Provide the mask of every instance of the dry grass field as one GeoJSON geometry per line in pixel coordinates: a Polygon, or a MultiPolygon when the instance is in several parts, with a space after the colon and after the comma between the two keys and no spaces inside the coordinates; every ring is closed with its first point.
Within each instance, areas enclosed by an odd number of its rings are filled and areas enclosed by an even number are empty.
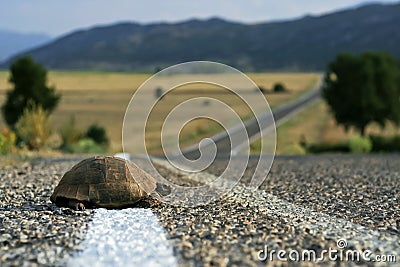
{"type": "MultiPolygon", "coordinates": [[[[121,150],[121,132],[123,119],[125,111],[134,91],[151,75],[147,74],[114,73],[102,72],[72,72],[50,71],[49,76],[49,84],[54,86],[62,95],[62,99],[57,109],[51,117],[53,125],[56,131],[62,127],[70,121],[71,116],[75,116],[77,126],[84,131],[91,123],[96,123],[106,128],[111,141],[111,152],[121,150]]],[[[165,115],[178,103],[196,96],[211,96],[228,104],[242,117],[248,116],[249,110],[242,101],[225,90],[215,86],[206,90],[194,90],[188,86],[171,94],[167,94],[157,106],[152,114],[149,126],[146,135],[146,145],[156,150],[159,145],[159,130],[165,115]]],[[[314,86],[318,82],[319,74],[311,73],[251,73],[247,75],[259,86],[270,89],[277,82],[282,82],[290,90],[285,93],[268,93],[264,95],[272,108],[297,97],[314,86]]],[[[196,120],[182,130],[181,137],[189,143],[218,130],[219,128],[205,120],[196,120]]],[[[12,86],[7,83],[9,73],[4,71],[0,73],[0,103],[4,103],[5,91],[12,86]]],[[[219,112],[211,106],[205,105],[210,112],[219,112]]],[[[149,92],[149,101],[154,100],[154,92],[149,92]]],[[[4,122],[0,121],[0,128],[5,126],[4,122]]]]}

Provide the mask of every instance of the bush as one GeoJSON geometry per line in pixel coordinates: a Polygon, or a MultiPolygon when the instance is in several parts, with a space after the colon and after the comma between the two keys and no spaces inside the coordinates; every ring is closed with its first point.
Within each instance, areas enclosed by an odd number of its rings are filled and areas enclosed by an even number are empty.
{"type": "Polygon", "coordinates": [[[73,116],[72,114],[69,120],[60,130],[60,132],[62,140],[62,148],[64,148],[70,145],[78,143],[83,137],[84,135],[82,131],[76,127],[76,123],[74,114],[73,116]]]}
{"type": "Polygon", "coordinates": [[[16,134],[12,131],[10,131],[10,130],[6,128],[2,130],[0,134],[0,154],[4,155],[12,151],[15,146],[16,138],[16,134]]]}
{"type": "Polygon", "coordinates": [[[283,92],[287,91],[286,87],[281,83],[276,83],[273,88],[273,91],[276,92],[283,92]]]}
{"type": "Polygon", "coordinates": [[[98,124],[92,124],[88,129],[85,135],[85,137],[92,139],[95,142],[100,145],[102,145],[107,146],[109,142],[108,136],[107,136],[105,128],[97,125],[98,124]]]}
{"type": "Polygon", "coordinates": [[[400,152],[400,136],[385,137],[381,136],[374,135],[370,135],[369,137],[372,143],[372,151],[375,152],[400,152]]]}
{"type": "Polygon", "coordinates": [[[6,141],[5,137],[1,134],[0,135],[0,154],[3,155],[8,153],[6,146],[6,141]]]}
{"type": "Polygon", "coordinates": [[[350,152],[350,149],[348,144],[346,143],[329,143],[325,142],[323,143],[315,144],[311,144],[307,149],[309,153],[329,153],[336,152],[345,153],[350,152]]]}
{"type": "Polygon", "coordinates": [[[204,100],[203,102],[203,106],[210,106],[211,103],[210,100],[206,99],[208,100],[204,100]]]}
{"type": "Polygon", "coordinates": [[[307,152],[301,145],[297,144],[292,144],[287,146],[283,149],[281,154],[286,155],[305,155],[307,152]]]}
{"type": "Polygon", "coordinates": [[[16,130],[18,138],[26,144],[30,150],[38,150],[44,146],[51,132],[50,122],[49,119],[49,115],[41,106],[37,106],[33,104],[30,108],[26,108],[23,113],[16,125],[16,130]]]}
{"type": "Polygon", "coordinates": [[[86,153],[97,154],[101,154],[106,152],[106,149],[102,146],[98,144],[93,140],[89,138],[84,138],[75,144],[70,145],[66,147],[65,146],[65,151],[69,152],[70,153],[86,153]]]}
{"type": "Polygon", "coordinates": [[[62,148],[63,142],[62,138],[60,134],[56,132],[53,132],[49,137],[46,143],[46,147],[47,147],[52,150],[56,150],[62,148]]]}
{"type": "Polygon", "coordinates": [[[62,144],[61,148],[65,151],[71,153],[105,153],[109,142],[106,132],[105,128],[101,127],[96,124],[91,125],[85,133],[76,127],[75,118],[74,116],[71,116],[69,122],[63,126],[60,130],[61,135],[62,139],[62,144]]]}
{"type": "Polygon", "coordinates": [[[317,144],[312,144],[307,147],[307,151],[310,153],[350,153],[348,152],[355,153],[368,153],[372,151],[373,144],[369,138],[361,137],[351,137],[347,142],[333,143],[329,143],[325,142],[317,144]]]}
{"type": "Polygon", "coordinates": [[[360,154],[361,153],[369,153],[372,149],[372,144],[371,140],[367,137],[363,137],[359,136],[361,137],[354,137],[350,138],[348,142],[350,151],[352,153],[360,154]]]}
{"type": "Polygon", "coordinates": [[[164,92],[162,88],[158,87],[157,89],[156,87],[154,94],[156,99],[159,99],[160,97],[160,100],[164,92]]]}

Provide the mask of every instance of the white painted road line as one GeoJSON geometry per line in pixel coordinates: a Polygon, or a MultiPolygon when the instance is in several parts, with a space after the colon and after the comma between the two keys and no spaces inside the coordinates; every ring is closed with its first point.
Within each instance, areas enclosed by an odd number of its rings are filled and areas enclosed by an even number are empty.
{"type": "Polygon", "coordinates": [[[115,210],[98,209],[95,213],[93,219],[89,224],[87,233],[81,247],[83,249],[67,261],[67,266],[149,266],[172,267],[177,266],[177,261],[173,255],[173,251],[169,244],[165,235],[165,231],[158,221],[157,217],[150,209],[134,208],[129,209],[115,210]]]}

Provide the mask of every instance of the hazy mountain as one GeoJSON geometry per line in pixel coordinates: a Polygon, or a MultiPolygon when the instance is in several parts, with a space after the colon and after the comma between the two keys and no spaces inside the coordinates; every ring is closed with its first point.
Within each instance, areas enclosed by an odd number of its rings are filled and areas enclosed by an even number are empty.
{"type": "Polygon", "coordinates": [[[232,65],[244,70],[319,70],[324,69],[328,61],[334,58],[338,52],[348,52],[359,53],[370,50],[381,50],[386,51],[400,58],[400,3],[383,5],[372,4],[319,16],[309,16],[289,21],[253,24],[242,24],[215,18],[207,20],[192,20],[172,24],[166,23],[143,25],[135,23],[123,23],[73,32],[39,48],[27,52],[48,67],[58,69],[140,70],[153,70],[159,67],[163,67],[176,63],[193,60],[214,60],[232,65]]]}
{"type": "Polygon", "coordinates": [[[11,56],[17,53],[20,53],[29,49],[42,45],[50,40],[49,36],[42,34],[26,34],[10,31],[0,30],[0,62],[11,56]]]}

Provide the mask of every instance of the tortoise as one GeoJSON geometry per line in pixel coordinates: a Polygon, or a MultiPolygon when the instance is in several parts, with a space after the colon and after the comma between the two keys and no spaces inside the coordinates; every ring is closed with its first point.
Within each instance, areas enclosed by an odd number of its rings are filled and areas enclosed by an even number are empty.
{"type": "Polygon", "coordinates": [[[65,173],[49,199],[58,206],[68,207],[81,210],[88,208],[94,208],[98,207],[105,208],[122,208],[132,206],[149,197],[148,192],[157,197],[156,188],[157,184],[155,179],[131,162],[124,159],[110,156],[96,156],[83,160],[71,168],[72,169],[65,173]],[[140,186],[137,181],[140,181],[140,186]]]}

